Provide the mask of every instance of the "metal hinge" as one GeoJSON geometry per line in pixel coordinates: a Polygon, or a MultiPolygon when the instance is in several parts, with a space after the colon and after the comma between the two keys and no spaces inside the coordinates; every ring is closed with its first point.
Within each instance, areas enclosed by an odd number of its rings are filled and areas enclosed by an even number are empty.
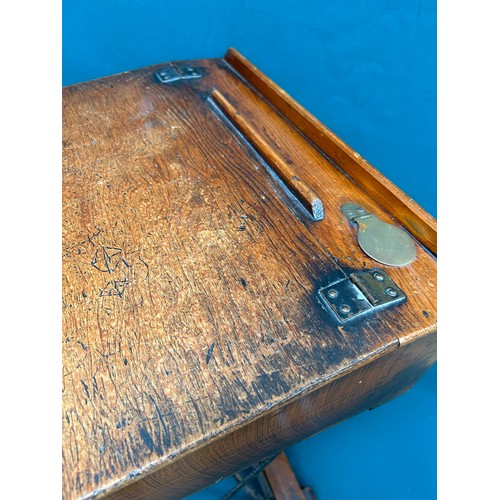
{"type": "Polygon", "coordinates": [[[200,78],[203,76],[200,71],[190,66],[178,66],[170,65],[155,73],[155,77],[160,83],[165,84],[172,84],[179,81],[200,78]]]}
{"type": "Polygon", "coordinates": [[[322,300],[342,323],[362,314],[369,313],[384,307],[406,301],[406,295],[382,269],[371,269],[353,273],[329,284],[318,291],[319,295],[322,300]]]}

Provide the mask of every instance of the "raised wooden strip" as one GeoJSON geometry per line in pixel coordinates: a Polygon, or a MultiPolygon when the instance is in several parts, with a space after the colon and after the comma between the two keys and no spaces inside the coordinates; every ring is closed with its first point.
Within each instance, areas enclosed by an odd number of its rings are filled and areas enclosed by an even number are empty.
{"type": "Polygon", "coordinates": [[[297,198],[314,220],[320,220],[324,218],[324,209],[323,204],[319,197],[298,177],[297,172],[292,169],[283,158],[280,157],[272,147],[238,112],[221,93],[216,90],[212,93],[211,97],[215,103],[225,115],[238,130],[262,156],[265,159],[288,188],[297,198]]]}
{"type": "Polygon", "coordinates": [[[435,219],[384,176],[336,135],[326,127],[239,53],[231,48],[226,52],[225,59],[232,68],[237,72],[320,149],[341,167],[348,175],[368,192],[383,207],[388,211],[412,234],[433,253],[437,255],[437,224],[435,219]]]}

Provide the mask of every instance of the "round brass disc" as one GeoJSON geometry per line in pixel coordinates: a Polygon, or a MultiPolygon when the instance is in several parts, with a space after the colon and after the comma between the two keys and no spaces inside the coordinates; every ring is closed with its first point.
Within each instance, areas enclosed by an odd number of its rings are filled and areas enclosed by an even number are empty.
{"type": "Polygon", "coordinates": [[[416,256],[416,247],[412,238],[404,231],[396,226],[385,223],[374,217],[370,217],[364,220],[362,218],[357,220],[359,227],[357,236],[359,245],[366,254],[375,260],[386,265],[399,266],[405,266],[412,262],[416,256]]]}

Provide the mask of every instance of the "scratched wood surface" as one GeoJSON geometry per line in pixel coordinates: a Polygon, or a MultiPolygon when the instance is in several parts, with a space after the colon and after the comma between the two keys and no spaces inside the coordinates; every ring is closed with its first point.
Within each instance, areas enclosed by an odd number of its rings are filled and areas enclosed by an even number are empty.
{"type": "MultiPolygon", "coordinates": [[[[356,201],[390,223],[393,219],[256,93],[221,59],[188,62],[203,73],[203,77],[170,85],[159,84],[152,76],[166,64],[63,88],[63,498],[67,499],[118,495],[129,487],[129,498],[179,498],[233,470],[209,445],[222,442],[229,458],[240,444],[228,445],[234,435],[261,419],[344,374],[362,367],[436,331],[435,258],[419,245],[415,263],[396,270],[369,260],[355,244],[355,230],[337,209],[344,201],[356,201]],[[338,271],[382,266],[408,296],[407,303],[340,326],[321,305],[316,294],[338,271]],[[325,219],[314,221],[221,114],[211,98],[214,90],[221,92],[249,124],[323,201],[325,219]],[[146,491],[137,486],[143,478],[163,477],[163,483],[149,482],[146,491]],[[205,452],[204,469],[194,473],[198,450],[205,452]]],[[[292,442],[274,430],[277,446],[292,442]]],[[[319,429],[310,425],[292,441],[319,429]]],[[[266,427],[254,427],[267,441],[266,427]]],[[[233,467],[245,464],[241,455],[233,467]]]]}

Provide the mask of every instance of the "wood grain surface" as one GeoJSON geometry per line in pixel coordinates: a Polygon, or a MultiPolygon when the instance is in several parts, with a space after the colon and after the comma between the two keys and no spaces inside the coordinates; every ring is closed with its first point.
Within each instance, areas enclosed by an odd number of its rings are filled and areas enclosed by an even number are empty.
{"type": "Polygon", "coordinates": [[[107,496],[111,498],[179,498],[375,403],[408,388],[435,359],[436,301],[436,259],[418,243],[417,259],[406,268],[390,268],[369,260],[355,243],[355,229],[338,210],[345,201],[356,201],[386,222],[396,221],[272,106],[265,101],[222,59],[185,62],[202,73],[203,77],[164,86],[153,75],[170,63],[63,88],[63,499],[107,496]],[[317,291],[339,273],[372,267],[382,267],[409,296],[404,304],[340,325],[318,300],[317,291]],[[245,139],[224,118],[210,100],[211,93],[218,91],[324,203],[325,219],[316,222],[245,139]],[[379,360],[380,367],[367,393],[356,377],[379,360]],[[307,413],[296,411],[308,397],[307,413]],[[335,387],[333,404],[323,401],[335,387]],[[396,368],[392,378],[387,375],[393,362],[396,368]],[[402,351],[405,343],[414,350],[402,351]]]}

